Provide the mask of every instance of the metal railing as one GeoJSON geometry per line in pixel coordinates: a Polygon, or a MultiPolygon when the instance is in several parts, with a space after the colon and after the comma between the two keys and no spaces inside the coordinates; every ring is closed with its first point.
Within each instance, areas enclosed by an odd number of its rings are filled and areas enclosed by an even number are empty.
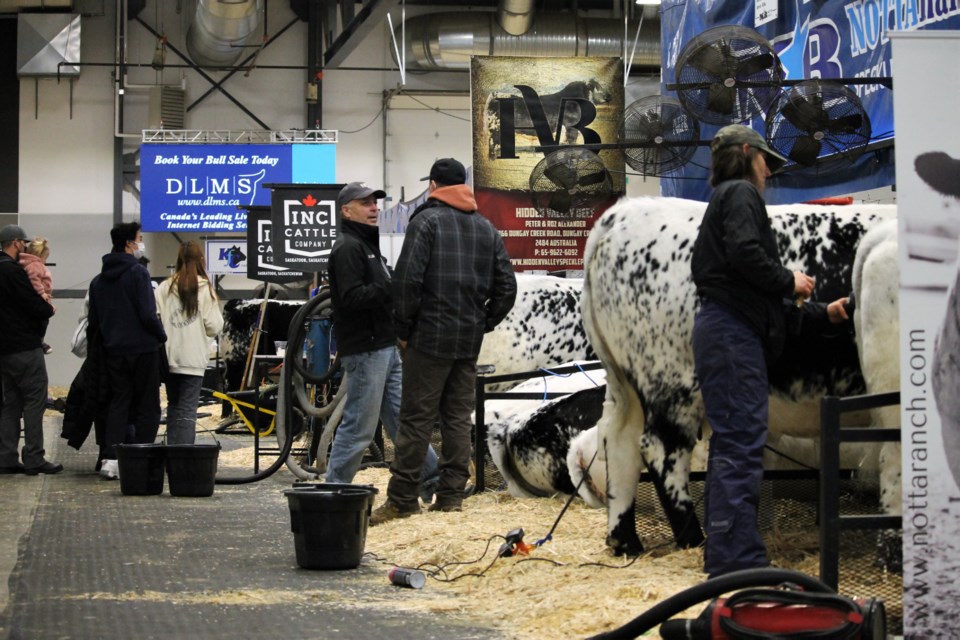
{"type": "Polygon", "coordinates": [[[334,144],[338,142],[338,130],[282,130],[278,131],[260,130],[187,130],[165,129],[143,129],[142,134],[142,143],[206,144],[233,144],[237,143],[258,144],[334,144]]]}
{"type": "Polygon", "coordinates": [[[819,487],[820,519],[820,581],[837,590],[839,579],[839,540],[841,530],[868,529],[902,529],[902,517],[885,515],[840,515],[839,493],[837,489],[837,479],[840,472],[840,447],[842,442],[895,442],[901,440],[900,428],[841,428],[840,423],[841,414],[896,405],[900,405],[900,392],[891,392],[880,394],[855,396],[846,398],[827,396],[821,400],[821,466],[819,487]]]}

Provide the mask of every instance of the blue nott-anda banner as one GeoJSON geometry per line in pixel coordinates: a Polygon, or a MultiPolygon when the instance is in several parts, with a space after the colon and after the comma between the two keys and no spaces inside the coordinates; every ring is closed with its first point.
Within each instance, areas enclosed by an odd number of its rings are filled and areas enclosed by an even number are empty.
{"type": "MultiPolygon", "coordinates": [[[[664,95],[677,95],[665,86],[676,82],[675,75],[678,58],[690,40],[710,28],[722,25],[737,25],[754,28],[771,43],[779,57],[787,80],[848,78],[892,77],[891,32],[924,29],[960,29],[960,2],[924,0],[806,0],[734,2],[695,0],[664,0],[661,5],[662,77],[664,95]]],[[[862,102],[872,126],[870,151],[851,163],[819,172],[807,170],[783,173],[768,181],[765,196],[768,203],[788,203],[844,194],[894,184],[895,176],[892,143],[894,135],[892,90],[877,84],[849,84],[850,88],[862,102]]],[[[708,183],[710,155],[708,147],[700,147],[690,162],[661,179],[661,194],[707,201],[711,191],[708,183]]],[[[710,140],[720,126],[701,122],[701,139],[710,140]]],[[[762,133],[764,124],[762,114],[749,124],[762,133]]],[[[933,66],[954,65],[954,60],[933,61],[933,66]]],[[[935,81],[937,71],[917,69],[935,81]]]]}
{"type": "Polygon", "coordinates": [[[335,146],[326,144],[158,144],[146,143],[141,145],[140,177],[141,181],[141,223],[145,231],[215,232],[245,232],[247,228],[247,212],[237,207],[271,206],[269,183],[304,183],[333,182],[335,178],[335,146]]]}

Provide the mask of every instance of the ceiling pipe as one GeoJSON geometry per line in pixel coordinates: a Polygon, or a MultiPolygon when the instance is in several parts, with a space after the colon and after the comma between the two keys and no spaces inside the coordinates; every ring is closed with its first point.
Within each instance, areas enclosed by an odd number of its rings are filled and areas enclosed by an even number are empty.
{"type": "Polygon", "coordinates": [[[500,0],[497,12],[497,20],[502,29],[512,36],[520,36],[526,34],[533,24],[534,8],[534,0],[500,0]]]}
{"type": "MultiPolygon", "coordinates": [[[[594,18],[581,18],[572,14],[539,12],[535,15],[532,28],[522,36],[509,35],[497,22],[497,13],[437,13],[418,16],[406,20],[406,68],[425,70],[448,69],[469,69],[471,55],[534,57],[622,57],[624,49],[624,23],[622,19],[594,18]]],[[[660,20],[643,19],[632,60],[633,69],[660,70],[660,20]]],[[[639,21],[628,21],[627,33],[636,32],[639,21]]],[[[395,33],[399,43],[401,34],[395,33]]]]}
{"type": "Polygon", "coordinates": [[[218,67],[231,66],[243,54],[243,47],[252,33],[257,30],[263,11],[263,0],[198,0],[195,16],[189,27],[186,41],[189,54],[193,61],[202,67],[218,67]]]}

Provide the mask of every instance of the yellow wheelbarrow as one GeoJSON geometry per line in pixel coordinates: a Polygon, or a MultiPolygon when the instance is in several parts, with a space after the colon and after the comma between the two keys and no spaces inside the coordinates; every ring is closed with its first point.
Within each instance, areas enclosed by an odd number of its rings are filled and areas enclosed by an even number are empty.
{"type": "Polygon", "coordinates": [[[275,425],[276,410],[269,408],[262,403],[258,406],[255,401],[258,393],[261,397],[261,401],[266,393],[277,388],[275,384],[261,389],[236,392],[229,394],[214,390],[211,395],[216,398],[227,401],[251,433],[256,433],[255,424],[262,423],[263,416],[270,416],[268,428],[260,431],[260,437],[268,436],[273,432],[275,425]],[[257,411],[262,415],[258,416],[257,411]]]}

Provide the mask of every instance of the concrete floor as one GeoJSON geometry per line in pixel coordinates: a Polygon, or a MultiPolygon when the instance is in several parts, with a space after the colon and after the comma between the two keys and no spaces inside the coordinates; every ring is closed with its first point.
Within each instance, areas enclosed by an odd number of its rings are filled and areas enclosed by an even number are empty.
{"type": "Polygon", "coordinates": [[[486,640],[504,638],[504,633],[465,621],[454,614],[414,613],[392,604],[422,593],[392,586],[386,578],[388,568],[365,556],[359,568],[342,571],[308,571],[297,567],[288,505],[282,491],[290,486],[291,476],[281,472],[253,484],[216,485],[213,497],[123,496],[118,482],[102,481],[95,472],[96,448],[90,441],[77,453],[59,437],[61,417],[48,415],[45,421],[47,457],[66,466],[62,473],[51,476],[0,475],[0,638],[23,640],[54,638],[92,639],[299,638],[340,638],[370,640],[402,637],[486,640]]]}

